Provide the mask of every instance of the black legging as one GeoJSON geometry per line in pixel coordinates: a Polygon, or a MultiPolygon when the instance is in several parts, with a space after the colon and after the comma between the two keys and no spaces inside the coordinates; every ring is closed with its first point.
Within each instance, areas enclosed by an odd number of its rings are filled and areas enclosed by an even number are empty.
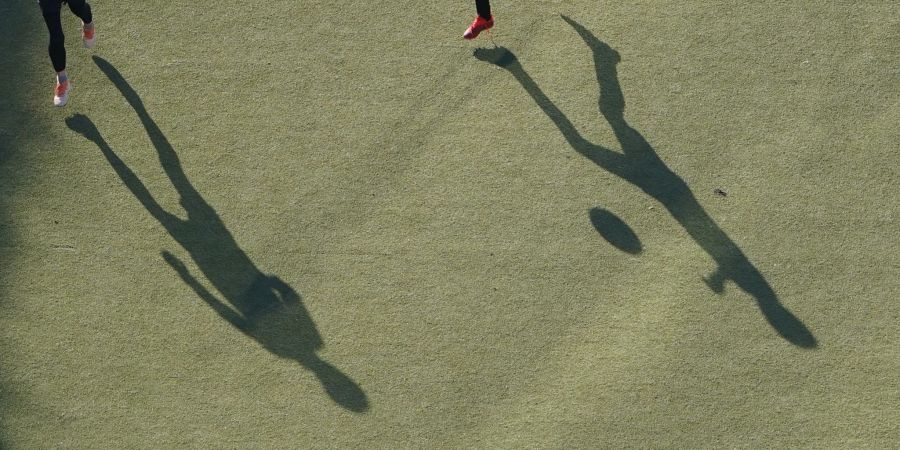
{"type": "Polygon", "coordinates": [[[476,8],[478,16],[479,16],[485,19],[491,19],[491,11],[490,7],[489,0],[476,0],[476,8]]]}
{"type": "Polygon", "coordinates": [[[60,72],[66,69],[66,55],[64,43],[64,36],[60,14],[62,2],[68,3],[70,10],[85,23],[92,23],[92,15],[90,5],[84,0],[39,0],[39,4],[50,35],[48,51],[53,65],[56,72],[60,72]]]}

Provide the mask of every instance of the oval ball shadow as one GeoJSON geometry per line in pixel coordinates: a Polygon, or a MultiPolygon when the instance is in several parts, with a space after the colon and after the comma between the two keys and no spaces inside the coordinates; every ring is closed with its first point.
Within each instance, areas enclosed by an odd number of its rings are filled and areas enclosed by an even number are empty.
{"type": "Polygon", "coordinates": [[[637,235],[626,223],[610,212],[604,209],[596,207],[589,211],[590,221],[599,234],[612,245],[620,250],[630,254],[639,254],[642,250],[642,245],[637,235]]]}

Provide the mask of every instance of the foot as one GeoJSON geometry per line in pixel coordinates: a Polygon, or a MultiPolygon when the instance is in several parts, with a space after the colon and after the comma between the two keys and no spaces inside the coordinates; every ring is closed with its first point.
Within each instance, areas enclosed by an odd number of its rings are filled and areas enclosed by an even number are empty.
{"type": "Polygon", "coordinates": [[[60,107],[65,106],[68,101],[69,84],[68,80],[63,82],[58,82],[55,89],[53,102],[55,106],[60,107]]]}
{"type": "Polygon", "coordinates": [[[94,48],[96,41],[96,34],[95,29],[93,23],[89,24],[82,24],[82,34],[84,47],[90,49],[94,48]]]}
{"type": "Polygon", "coordinates": [[[476,38],[482,31],[492,28],[494,25],[494,20],[492,16],[490,19],[485,19],[479,16],[478,16],[467,29],[462,36],[466,39],[469,40],[476,38]]]}

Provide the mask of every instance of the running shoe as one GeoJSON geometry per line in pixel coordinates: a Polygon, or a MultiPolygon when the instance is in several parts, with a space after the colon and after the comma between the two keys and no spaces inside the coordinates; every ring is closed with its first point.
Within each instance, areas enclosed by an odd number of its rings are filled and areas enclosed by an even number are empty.
{"type": "Polygon", "coordinates": [[[66,106],[68,100],[69,84],[68,80],[61,83],[57,82],[54,93],[54,105],[58,107],[66,106]]]}
{"type": "Polygon", "coordinates": [[[476,38],[482,31],[492,28],[494,25],[494,20],[492,16],[490,19],[485,19],[479,16],[478,16],[467,29],[462,36],[466,39],[469,40],[476,38]]]}
{"type": "Polygon", "coordinates": [[[96,31],[94,26],[87,27],[89,26],[87,24],[83,24],[82,29],[82,34],[84,47],[90,49],[94,48],[96,41],[96,31]]]}

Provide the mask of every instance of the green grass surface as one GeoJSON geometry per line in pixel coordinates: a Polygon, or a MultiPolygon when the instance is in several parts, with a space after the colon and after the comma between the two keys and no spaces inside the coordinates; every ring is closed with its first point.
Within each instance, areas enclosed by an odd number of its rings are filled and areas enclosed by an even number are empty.
{"type": "Polygon", "coordinates": [[[527,448],[712,447],[896,448],[900,443],[900,210],[900,8],[891,2],[636,2],[546,1],[496,2],[495,49],[487,35],[472,43],[458,38],[475,11],[468,2],[234,2],[110,2],[94,1],[100,43],[93,53],[79,48],[77,18],[65,16],[73,91],[69,107],[53,109],[44,25],[34,2],[0,3],[0,362],[0,448],[527,448]]]}

